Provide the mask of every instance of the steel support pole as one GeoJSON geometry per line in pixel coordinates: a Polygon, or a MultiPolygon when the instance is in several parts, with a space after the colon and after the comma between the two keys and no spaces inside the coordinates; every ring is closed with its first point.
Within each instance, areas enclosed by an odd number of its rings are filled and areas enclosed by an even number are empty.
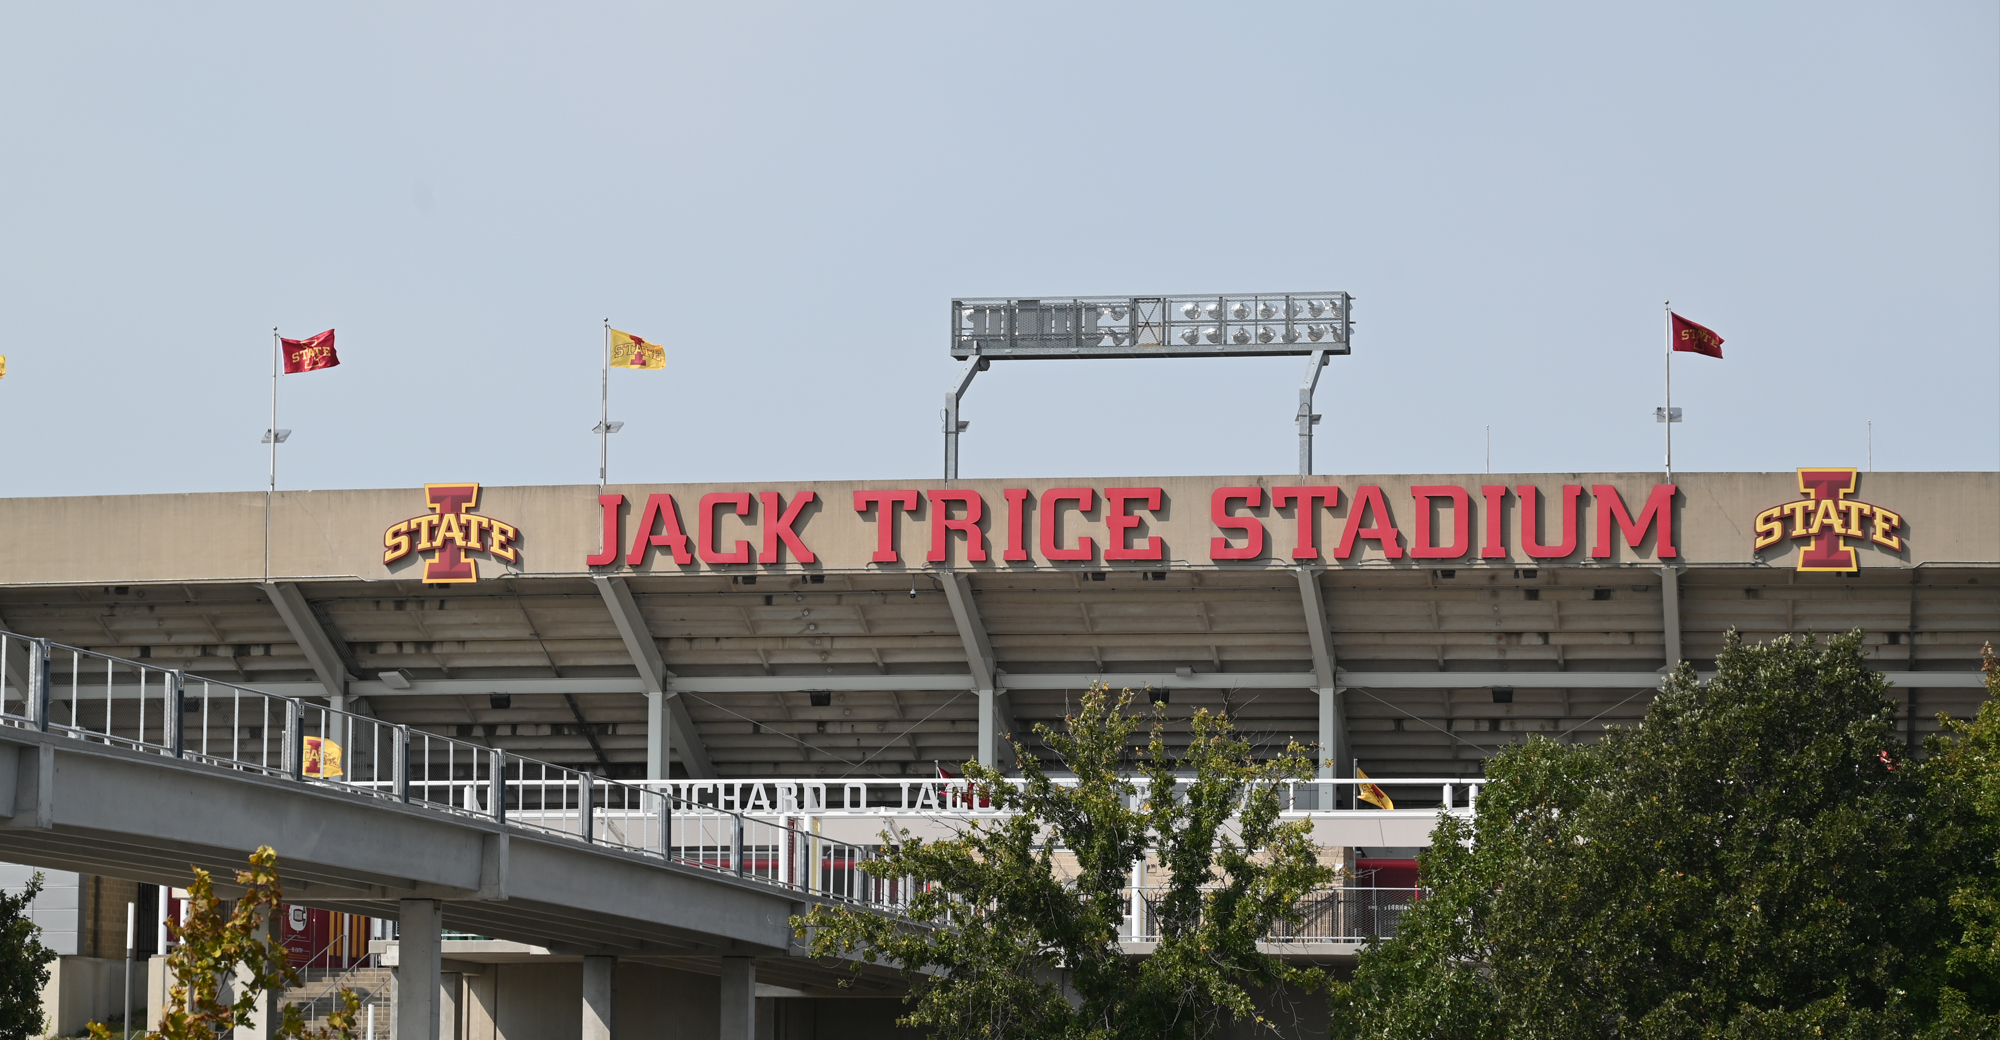
{"type": "Polygon", "coordinates": [[[409,734],[408,727],[404,725],[397,725],[393,737],[393,780],[395,796],[398,801],[407,804],[410,800],[411,767],[409,749],[409,734]]]}
{"type": "Polygon", "coordinates": [[[943,413],[943,431],[945,438],[944,479],[948,481],[957,479],[959,470],[959,436],[970,424],[959,419],[960,401],[978,372],[985,370],[990,366],[990,360],[982,358],[975,358],[969,361],[945,397],[945,407],[943,413]]]}
{"type": "MultiPolygon", "coordinates": [[[[51,725],[50,713],[51,661],[52,653],[51,640],[47,638],[36,638],[32,645],[31,673],[33,716],[40,731],[47,732],[51,725]]],[[[72,715],[76,714],[73,702],[72,715]]]]}
{"type": "Polygon", "coordinates": [[[185,673],[178,669],[170,671],[170,690],[168,710],[173,720],[168,726],[168,737],[172,755],[176,758],[183,758],[185,754],[185,673]]]}
{"type": "Polygon", "coordinates": [[[1312,353],[1308,375],[1300,389],[1298,411],[1296,417],[1299,436],[1299,474],[1302,478],[1310,476],[1313,471],[1313,427],[1320,423],[1322,416],[1313,412],[1313,399],[1322,369],[1330,361],[1330,353],[1322,350],[1312,353]]]}
{"type": "Polygon", "coordinates": [[[496,822],[504,825],[506,821],[505,794],[505,752],[498,749],[491,751],[488,801],[490,812],[496,822]]]}
{"type": "Polygon", "coordinates": [[[1678,666],[1683,659],[1682,633],[1679,603],[1678,572],[1672,565],[1663,565],[1660,569],[1662,580],[1663,636],[1665,668],[1670,671],[1678,666]]]}

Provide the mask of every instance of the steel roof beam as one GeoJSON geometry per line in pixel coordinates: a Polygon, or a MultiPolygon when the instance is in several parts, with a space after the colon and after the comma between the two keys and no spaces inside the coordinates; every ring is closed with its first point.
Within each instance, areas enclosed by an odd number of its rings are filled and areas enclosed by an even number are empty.
{"type": "MultiPolygon", "coordinates": [[[[1632,690],[1656,687],[1663,678],[1658,672],[1336,672],[1338,687],[1383,690],[1477,689],[1497,686],[1524,689],[1587,689],[1632,690]]],[[[971,676],[960,674],[929,675],[876,675],[718,676],[676,677],[674,687],[681,694],[737,694],[815,692],[971,692],[971,676]]],[[[1025,674],[1000,672],[997,680],[1008,690],[1081,690],[1098,681],[1115,688],[1214,689],[1318,689],[1317,676],[1311,672],[1263,673],[1117,673],[1025,674]]],[[[375,680],[349,682],[349,696],[386,697],[504,694],[608,694],[645,692],[637,678],[576,678],[415,680],[408,690],[394,690],[375,680]]],[[[1977,670],[1955,671],[1887,671],[1880,674],[1897,686],[1932,689],[1980,689],[1984,681],[1977,670]]],[[[315,682],[253,682],[238,684],[286,696],[324,696],[324,688],[315,682]]]]}
{"type": "Polygon", "coordinates": [[[272,604],[319,679],[323,695],[341,700],[335,706],[344,709],[352,679],[337,641],[320,620],[295,584],[284,582],[266,582],[259,585],[270,597],[272,604]]]}
{"type": "MultiPolygon", "coordinates": [[[[1314,688],[1319,701],[1318,740],[1320,762],[1316,772],[1323,778],[1346,776],[1352,759],[1344,703],[1331,640],[1331,626],[1326,611],[1318,571],[1301,566],[1296,572],[1314,666],[1314,688]]],[[[1309,461],[1309,442],[1308,438],[1302,448],[1302,461],[1309,461]]],[[[1310,430],[1302,424],[1302,439],[1310,436],[1310,430]]]]}
{"type": "Polygon", "coordinates": [[[706,747],[652,637],[627,583],[622,577],[592,575],[592,580],[597,586],[640,677],[648,702],[648,774],[653,779],[667,779],[670,775],[669,756],[676,737],[689,775],[698,779],[714,778],[716,773],[706,747]]]}
{"type": "Polygon", "coordinates": [[[966,654],[974,692],[978,695],[978,735],[976,759],[992,768],[1004,768],[1003,738],[1017,731],[1006,690],[999,686],[995,654],[972,595],[969,577],[960,573],[946,572],[940,575],[944,592],[966,654]]]}

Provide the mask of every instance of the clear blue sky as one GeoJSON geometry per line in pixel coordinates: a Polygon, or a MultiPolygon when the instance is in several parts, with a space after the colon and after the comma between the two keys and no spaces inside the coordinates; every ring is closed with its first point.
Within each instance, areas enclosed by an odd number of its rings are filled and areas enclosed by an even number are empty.
{"type": "MultiPolygon", "coordinates": [[[[614,482],[936,477],[952,296],[1344,289],[1358,296],[1356,349],[1321,384],[1323,472],[1477,471],[1489,423],[1496,471],[1647,470],[1660,464],[1661,300],[1726,337],[1726,361],[1687,355],[1676,366],[1677,468],[1737,470],[1862,463],[1872,418],[1877,469],[2000,469],[2000,16],[1991,2],[1856,5],[814,4],[10,4],[0,8],[0,413],[9,496],[262,488],[271,326],[296,337],[337,327],[342,367],[284,379],[281,488],[593,481],[602,318],[668,345],[667,373],[613,372],[614,482]]],[[[965,476],[1288,472],[1301,360],[999,364],[966,398],[965,476]]]]}

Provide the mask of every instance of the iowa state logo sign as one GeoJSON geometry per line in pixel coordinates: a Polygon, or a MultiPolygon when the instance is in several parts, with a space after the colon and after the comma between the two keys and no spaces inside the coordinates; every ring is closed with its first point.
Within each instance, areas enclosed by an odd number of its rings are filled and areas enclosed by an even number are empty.
{"type": "Polygon", "coordinates": [[[1901,553],[1905,545],[1899,533],[1904,519],[1894,511],[1853,498],[1859,482],[1859,472],[1852,468],[1803,468],[1797,471],[1801,499],[1763,510],[1756,516],[1753,550],[1759,552],[1788,539],[1808,543],[1800,548],[1796,565],[1798,571],[1851,572],[1859,570],[1857,550],[1848,541],[1870,541],[1891,552],[1901,553]]]}
{"type": "Polygon", "coordinates": [[[478,504],[479,483],[426,484],[425,493],[431,512],[392,525],[383,533],[384,565],[391,565],[413,553],[433,553],[425,562],[422,580],[426,583],[469,583],[478,581],[477,566],[472,554],[485,554],[508,563],[518,563],[520,530],[510,524],[471,512],[478,504]]]}

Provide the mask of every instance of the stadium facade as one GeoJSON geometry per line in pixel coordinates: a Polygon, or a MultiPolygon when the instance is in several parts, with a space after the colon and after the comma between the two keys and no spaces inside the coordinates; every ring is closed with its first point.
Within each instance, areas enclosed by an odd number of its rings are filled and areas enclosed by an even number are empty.
{"type": "MultiPolygon", "coordinates": [[[[961,809],[937,781],[969,758],[1011,767],[1010,738],[1039,753],[1032,725],[1056,722],[1092,682],[1139,689],[1180,725],[1195,710],[1226,711],[1259,748],[1313,745],[1328,784],[1295,795],[1343,864],[1420,844],[1438,807],[1463,811],[1488,755],[1531,734],[1582,742],[1642,717],[1663,670],[1682,660],[1709,670],[1726,637],[1865,629],[1873,659],[1894,680],[1902,731],[1913,752],[1940,712],[1966,714],[1979,703],[1978,648],[2000,631],[2000,474],[1872,472],[1813,466],[1792,472],[1266,476],[505,487],[446,481],[413,488],[0,500],[0,630],[191,677],[211,679],[678,795],[689,804],[811,821],[813,832],[865,843],[885,813],[946,817],[961,809]],[[1399,805],[1394,826],[1352,797],[1356,767],[1383,781],[1399,805]]],[[[445,938],[441,1036],[576,1036],[591,1031],[591,957],[614,956],[620,1035],[877,1036],[895,1012],[891,979],[867,998],[832,989],[831,971],[788,975],[784,953],[756,953],[762,981],[745,991],[724,954],[660,954],[505,934],[489,923],[479,937],[445,938]],[[760,1011],[733,1014],[729,995],[755,991],[760,1011]]],[[[37,910],[81,939],[61,951],[87,974],[100,910],[186,878],[50,851],[0,834],[0,854],[55,871],[65,903],[37,910]]],[[[319,910],[377,912],[331,898],[319,910]]],[[[375,923],[377,951],[401,955],[375,923]]]]}

